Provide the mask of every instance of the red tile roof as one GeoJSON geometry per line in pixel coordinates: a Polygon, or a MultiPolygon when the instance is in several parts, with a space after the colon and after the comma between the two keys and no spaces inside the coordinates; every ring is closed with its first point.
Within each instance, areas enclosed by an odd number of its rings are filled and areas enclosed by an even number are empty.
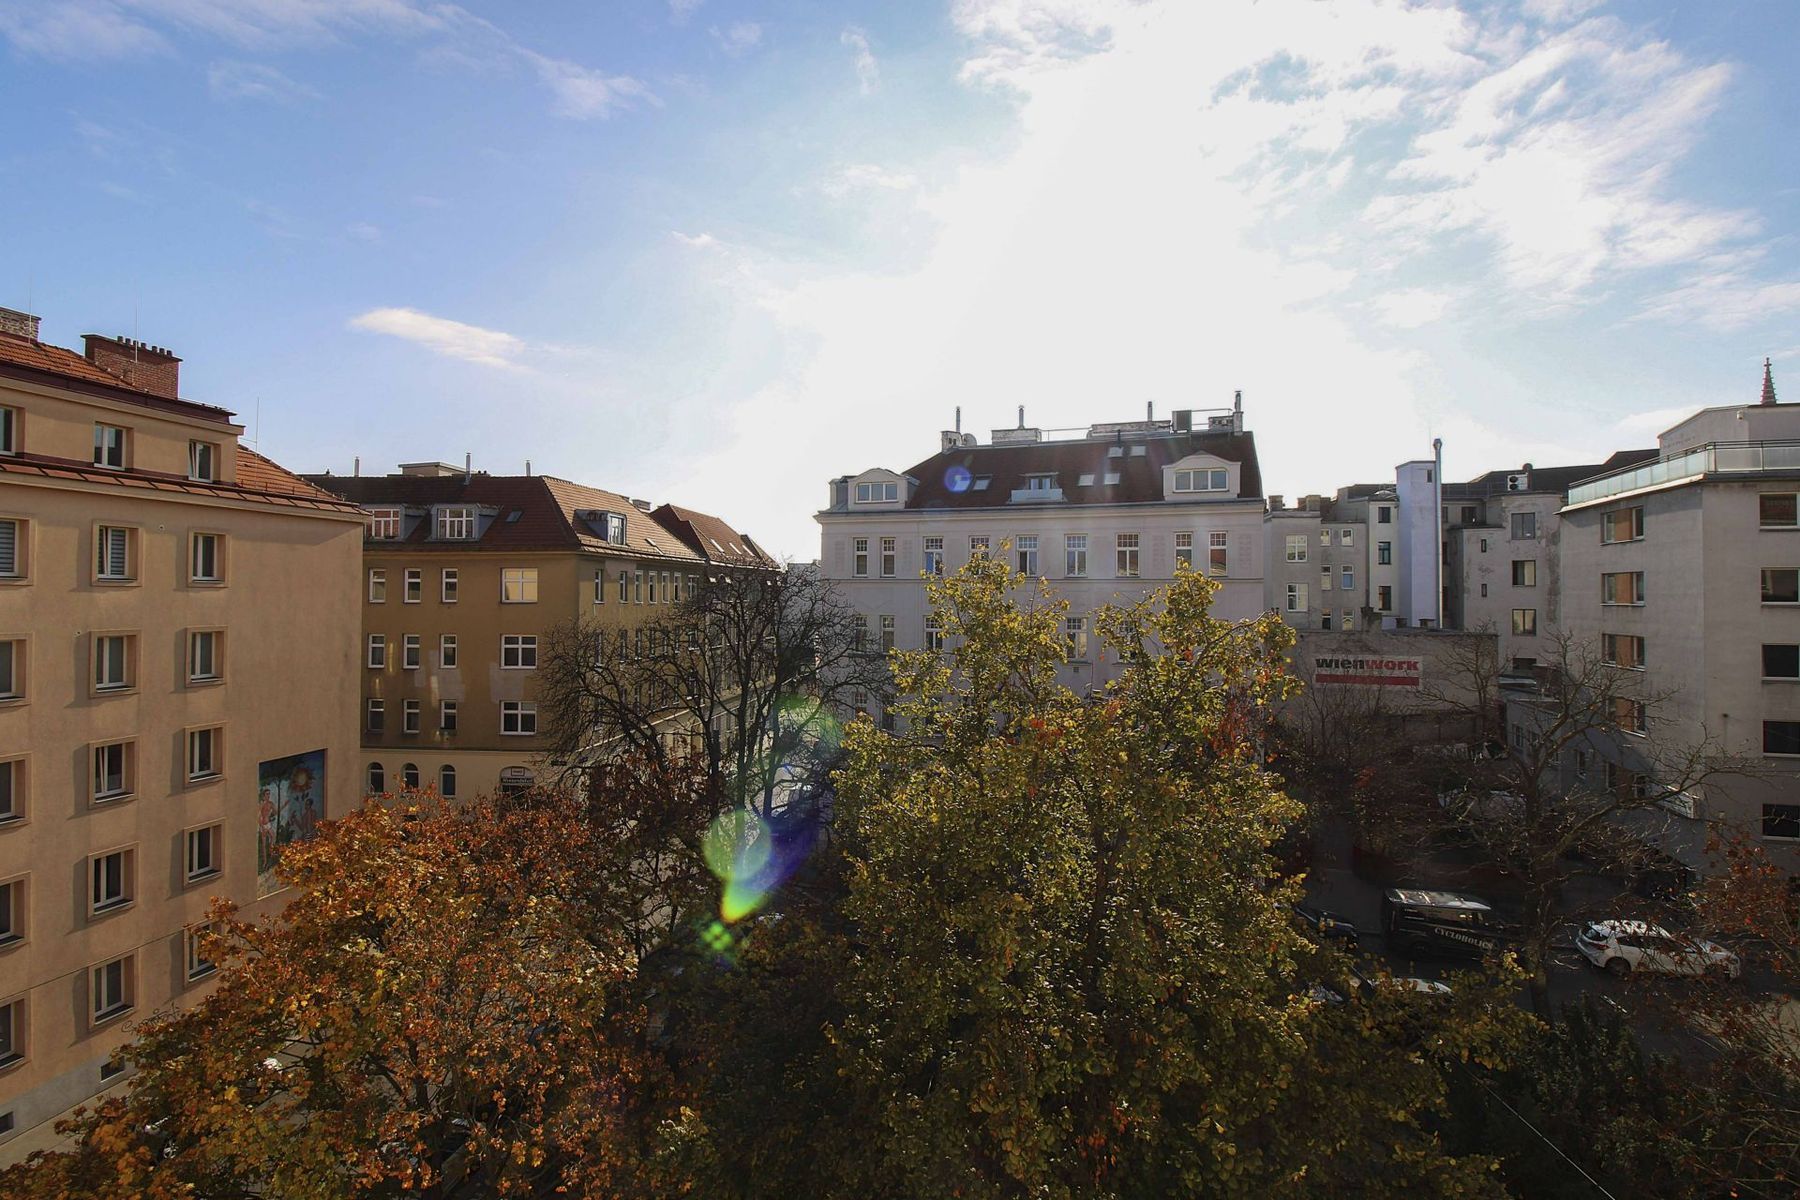
{"type": "Polygon", "coordinates": [[[352,513],[359,511],[355,505],[309,485],[266,458],[242,447],[238,448],[239,483],[203,482],[158,472],[102,469],[83,462],[30,454],[0,457],[0,476],[29,476],[108,485],[141,492],[174,493],[255,502],[281,507],[352,513]]]}
{"type": "Polygon", "coordinates": [[[679,535],[682,540],[708,560],[722,565],[769,568],[779,566],[778,562],[759,547],[747,536],[735,531],[721,518],[671,504],[664,504],[653,511],[652,515],[661,523],[679,535]]]}
{"type": "Polygon", "coordinates": [[[8,334],[0,334],[0,374],[29,378],[85,391],[101,389],[111,397],[152,408],[227,423],[234,415],[227,410],[190,401],[157,396],[129,384],[71,350],[8,334]]]}

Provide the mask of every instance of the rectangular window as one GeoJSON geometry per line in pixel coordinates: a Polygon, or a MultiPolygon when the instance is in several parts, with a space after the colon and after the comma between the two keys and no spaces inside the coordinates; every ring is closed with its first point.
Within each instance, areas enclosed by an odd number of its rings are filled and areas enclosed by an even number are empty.
{"type": "Polygon", "coordinates": [[[944,572],[944,538],[940,536],[928,536],[923,538],[923,570],[925,574],[941,576],[944,572]]]}
{"type": "Polygon", "coordinates": [[[865,537],[853,539],[853,576],[858,577],[867,577],[869,573],[869,539],[865,537]]]}
{"type": "Polygon", "coordinates": [[[986,557],[990,550],[990,538],[986,535],[970,535],[970,555],[971,559],[978,557],[986,557]]]}
{"type": "Polygon", "coordinates": [[[592,603],[597,604],[604,604],[606,597],[606,575],[603,568],[596,568],[593,573],[592,584],[592,603]]]}
{"type": "Polygon", "coordinates": [[[1789,721],[1785,720],[1767,721],[1762,722],[1763,728],[1763,752],[1767,755],[1790,756],[1800,756],[1800,721],[1789,721]]]}
{"type": "Polygon", "coordinates": [[[1377,506],[1377,524],[1392,524],[1392,508],[1388,506],[1377,506]]]}
{"type": "Polygon", "coordinates": [[[403,723],[402,732],[406,734],[418,734],[421,730],[422,701],[415,699],[404,699],[403,704],[403,723]]]}
{"type": "Polygon", "coordinates": [[[1642,605],[1645,601],[1644,572],[1615,572],[1602,574],[1602,605],[1642,605]]]}
{"type": "Polygon", "coordinates": [[[440,701],[440,730],[447,733],[452,733],[457,730],[458,708],[458,702],[451,700],[440,701]]]}
{"type": "Polygon", "coordinates": [[[16,518],[0,518],[0,579],[15,580],[25,578],[26,522],[16,518]]]}
{"type": "Polygon", "coordinates": [[[220,841],[222,834],[222,824],[213,824],[186,832],[185,879],[190,883],[217,875],[221,869],[220,841]]]}
{"type": "Polygon", "coordinates": [[[1377,589],[1377,608],[1384,612],[1392,610],[1392,585],[1379,585],[1377,589]]]}
{"type": "Polygon", "coordinates": [[[644,571],[635,569],[632,573],[632,581],[633,603],[640,604],[644,603],[644,571]]]}
{"type": "Polygon", "coordinates": [[[896,643],[895,635],[896,629],[895,617],[889,614],[884,614],[879,617],[880,647],[883,652],[894,650],[896,643]]]}
{"type": "Polygon", "coordinates": [[[0,406],[0,454],[12,455],[19,453],[19,418],[17,409],[6,406],[0,406]]]}
{"type": "Polygon", "coordinates": [[[630,597],[629,572],[620,569],[617,573],[617,601],[622,604],[629,602],[630,597]]]}
{"type": "Polygon", "coordinates": [[[1603,514],[1601,520],[1601,540],[1604,545],[1639,540],[1644,536],[1644,511],[1641,505],[1609,511],[1603,514]]]}
{"type": "Polygon", "coordinates": [[[1016,540],[1016,553],[1019,572],[1027,576],[1037,576],[1039,572],[1038,549],[1038,538],[1034,535],[1019,535],[1016,540]]]}
{"type": "Polygon", "coordinates": [[[1188,530],[1174,533],[1174,557],[1178,568],[1184,566],[1191,569],[1193,565],[1193,533],[1188,530]]]}
{"type": "Polygon", "coordinates": [[[1287,583],[1286,588],[1286,612],[1303,612],[1308,611],[1308,603],[1307,588],[1305,584],[1295,583],[1287,583]]]}
{"type": "Polygon", "coordinates": [[[1638,734],[1647,733],[1647,705],[1642,701],[1627,697],[1612,697],[1612,715],[1615,724],[1623,731],[1638,734]]]}
{"type": "Polygon", "coordinates": [[[0,761],[0,824],[24,819],[25,811],[25,762],[21,757],[0,761]]]}
{"type": "Polygon", "coordinates": [[[1645,640],[1642,636],[1607,633],[1602,633],[1602,658],[1605,663],[1623,668],[1640,669],[1645,665],[1645,640]]]}
{"type": "Polygon", "coordinates": [[[189,479],[209,482],[217,480],[216,468],[218,449],[217,444],[201,441],[189,441],[189,479]]]}
{"type": "Polygon", "coordinates": [[[502,570],[502,603],[536,603],[538,599],[538,570],[534,568],[507,568],[502,570]]]}
{"type": "Polygon", "coordinates": [[[1332,610],[1328,608],[1324,608],[1321,613],[1320,618],[1320,629],[1330,631],[1333,627],[1333,614],[1332,610]]]}
{"type": "Polygon", "coordinates": [[[1392,541],[1380,541],[1377,545],[1377,557],[1378,565],[1393,565],[1392,541]]]}
{"type": "Polygon", "coordinates": [[[1228,574],[1228,534],[1222,530],[1209,533],[1209,571],[1212,575],[1221,576],[1228,574]]]}
{"type": "Polygon", "coordinates": [[[1320,568],[1320,587],[1321,591],[1328,591],[1332,589],[1333,583],[1333,575],[1331,566],[1327,564],[1322,564],[1320,568]]]}
{"type": "Polygon", "coordinates": [[[535,669],[537,665],[537,635],[503,635],[501,667],[505,669],[535,669]]]}
{"type": "Polygon", "coordinates": [[[1286,561],[1291,563],[1306,562],[1308,554],[1308,540],[1305,535],[1288,535],[1285,539],[1285,547],[1286,561]]]}
{"type": "Polygon", "coordinates": [[[1088,636],[1085,616],[1070,616],[1065,619],[1065,630],[1069,659],[1075,661],[1085,661],[1088,657],[1088,636]]]}
{"type": "Polygon", "coordinates": [[[1512,513],[1510,519],[1510,531],[1512,540],[1533,540],[1537,537],[1536,526],[1536,513],[1529,511],[1512,513]]]}
{"type": "Polygon", "coordinates": [[[1511,565],[1512,585],[1516,587],[1535,587],[1537,582],[1537,560],[1512,560],[1511,565]]]}
{"type": "Polygon", "coordinates": [[[1326,527],[1321,527],[1319,534],[1319,544],[1323,547],[1329,547],[1331,543],[1331,530],[1326,527]]]}
{"type": "Polygon", "coordinates": [[[98,526],[96,533],[95,575],[98,580],[109,582],[129,581],[135,577],[132,530],[122,527],[98,526]]]}
{"type": "Polygon", "coordinates": [[[885,503],[898,502],[898,486],[896,482],[866,482],[856,484],[856,499],[858,503],[885,503]]]}
{"type": "Polygon", "coordinates": [[[0,947],[24,940],[27,930],[25,901],[25,879],[17,878],[0,884],[0,947]]]}
{"type": "Polygon", "coordinates": [[[1354,544],[1354,528],[1347,527],[1340,530],[1339,537],[1339,544],[1344,547],[1352,547],[1354,544]]]}
{"type": "Polygon", "coordinates": [[[473,540],[476,536],[478,527],[477,510],[469,506],[451,506],[438,509],[436,516],[436,538],[443,540],[473,540]]]}
{"type": "Polygon", "coordinates": [[[410,604],[417,604],[422,602],[422,569],[410,568],[404,570],[403,581],[403,603],[410,604]]]}
{"type": "Polygon", "coordinates": [[[134,852],[128,848],[91,856],[89,861],[91,885],[90,900],[90,916],[124,907],[132,902],[134,889],[134,852]]]}
{"type": "Polygon", "coordinates": [[[1341,621],[1340,628],[1345,631],[1350,631],[1355,629],[1355,617],[1354,610],[1350,609],[1346,609],[1341,611],[1341,621]]]}
{"type": "Polygon", "coordinates": [[[1480,597],[1485,598],[1489,596],[1489,584],[1484,582],[1479,585],[1479,593],[1480,597]]]}
{"type": "Polygon", "coordinates": [[[223,534],[196,532],[191,535],[190,556],[190,581],[197,583],[217,583],[223,580],[223,534]]]}
{"type": "Polygon", "coordinates": [[[374,507],[367,510],[366,523],[366,536],[372,540],[398,540],[402,535],[402,510],[397,507],[374,507]]]}
{"type": "Polygon", "coordinates": [[[409,670],[415,670],[421,668],[422,646],[422,639],[420,634],[404,634],[402,645],[402,669],[409,670]]]}
{"type": "Polygon", "coordinates": [[[134,746],[129,740],[95,745],[92,752],[91,797],[96,804],[126,798],[131,794],[133,786],[134,746]]]}
{"type": "Polygon", "coordinates": [[[1800,569],[1790,568],[1766,568],[1761,570],[1761,604],[1800,604],[1800,569]]]}
{"type": "Polygon", "coordinates": [[[1340,567],[1339,580],[1340,589],[1348,591],[1355,589],[1355,575],[1353,566],[1345,565],[1340,567]]]}
{"type": "Polygon", "coordinates": [[[0,701],[21,699],[25,692],[25,641],[18,639],[0,640],[0,701]]]}
{"type": "Polygon", "coordinates": [[[368,698],[366,705],[366,713],[365,722],[367,731],[373,733],[381,733],[385,727],[385,703],[383,699],[377,698],[368,698]]]}
{"type": "Polygon", "coordinates": [[[1800,644],[1762,644],[1762,678],[1773,680],[1800,680],[1800,644]]]}
{"type": "Polygon", "coordinates": [[[210,932],[210,924],[204,924],[184,931],[185,945],[186,979],[191,983],[207,977],[217,970],[216,964],[206,956],[205,939],[210,932]]]}
{"type": "MultiPolygon", "coordinates": [[[[441,588],[440,595],[442,603],[453,604],[457,602],[459,583],[459,570],[451,568],[446,568],[441,571],[441,588]]],[[[600,598],[602,577],[596,574],[596,603],[600,598]]]]}
{"type": "Polygon", "coordinates": [[[863,651],[867,649],[868,638],[867,619],[865,614],[858,613],[853,615],[853,632],[852,639],[853,649],[857,651],[863,651]]]}
{"type": "Polygon", "coordinates": [[[370,569],[367,576],[368,584],[367,594],[369,603],[374,604],[384,603],[386,592],[386,574],[384,569],[370,569]]]}
{"type": "MultiPolygon", "coordinates": [[[[18,998],[0,1005],[0,1069],[24,1061],[28,1045],[25,1013],[26,999],[18,998]]],[[[9,1111],[0,1115],[0,1134],[12,1132],[13,1124],[13,1113],[9,1111]]]]}
{"type": "Polygon", "coordinates": [[[1533,608],[1514,608],[1512,612],[1512,631],[1515,636],[1535,636],[1537,632],[1537,610],[1533,608]]]}
{"type": "Polygon", "coordinates": [[[515,701],[503,701],[501,705],[501,734],[513,736],[528,736],[537,734],[537,711],[535,702],[515,701]]]}
{"type": "Polygon", "coordinates": [[[95,466],[122,470],[126,464],[126,451],[127,433],[126,428],[97,423],[94,428],[93,455],[92,461],[95,466]]]}
{"type": "Polygon", "coordinates": [[[1123,578],[1136,578],[1140,576],[1139,548],[1140,535],[1135,533],[1118,533],[1116,537],[1116,576],[1123,578]]]}
{"type": "Polygon", "coordinates": [[[934,616],[926,616],[924,620],[924,639],[923,644],[925,649],[932,652],[942,652],[944,643],[941,624],[934,616]]]}
{"type": "Polygon", "coordinates": [[[881,576],[890,578],[896,575],[897,560],[896,539],[892,537],[883,537],[881,541],[880,549],[881,555],[881,576]]]}
{"type": "Polygon", "coordinates": [[[135,686],[135,636],[127,634],[95,634],[92,639],[93,669],[93,687],[96,692],[105,692],[129,690],[135,686]]]}
{"type": "Polygon", "coordinates": [[[1766,529],[1787,529],[1800,528],[1800,496],[1791,493],[1764,493],[1759,496],[1759,527],[1766,529]]]}
{"type": "Polygon", "coordinates": [[[1769,839],[1792,840],[1800,839],[1800,804],[1763,804],[1762,809],[1762,836],[1769,839]]]}
{"type": "Polygon", "coordinates": [[[1026,476],[1024,491],[1047,492],[1054,490],[1056,485],[1056,474],[1031,474],[1026,476]]]}
{"type": "Polygon", "coordinates": [[[442,634],[440,638],[440,667],[444,669],[455,669],[458,665],[458,647],[457,634],[442,634]]]}
{"type": "Polygon", "coordinates": [[[1065,536],[1065,577],[1076,578],[1086,577],[1088,572],[1088,537],[1084,534],[1065,536]]]}
{"type": "Polygon", "coordinates": [[[217,726],[187,731],[187,781],[191,783],[207,781],[218,777],[222,773],[223,755],[223,729],[217,726]]]}
{"type": "Polygon", "coordinates": [[[1177,493],[1228,490],[1228,472],[1223,469],[1199,469],[1195,470],[1178,470],[1174,472],[1174,489],[1177,493]]]}
{"type": "Polygon", "coordinates": [[[134,963],[131,956],[124,956],[92,968],[90,975],[91,1020],[95,1026],[130,1011],[133,1005],[134,963]]]}
{"type": "Polygon", "coordinates": [[[369,669],[385,669],[387,662],[387,649],[386,636],[382,634],[369,634],[367,638],[367,649],[366,664],[369,669]]]}

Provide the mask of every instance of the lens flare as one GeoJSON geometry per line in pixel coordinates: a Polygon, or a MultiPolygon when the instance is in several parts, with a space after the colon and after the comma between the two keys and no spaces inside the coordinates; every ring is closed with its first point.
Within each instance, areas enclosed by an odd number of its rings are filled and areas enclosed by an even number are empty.
{"type": "Polygon", "coordinates": [[[953,465],[946,470],[944,477],[944,482],[947,489],[953,493],[961,493],[968,490],[972,481],[971,473],[966,467],[959,465],[953,465]]]}
{"type": "Polygon", "coordinates": [[[725,884],[721,899],[721,916],[726,923],[734,923],[753,913],[765,901],[775,882],[777,873],[772,868],[773,837],[766,823],[749,810],[738,809],[720,815],[710,825],[703,843],[704,856],[709,869],[725,884]]]}

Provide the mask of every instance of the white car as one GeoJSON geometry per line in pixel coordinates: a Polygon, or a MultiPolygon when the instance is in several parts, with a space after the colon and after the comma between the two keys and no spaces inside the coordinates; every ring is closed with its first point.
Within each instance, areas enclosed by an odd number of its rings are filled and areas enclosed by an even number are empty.
{"type": "Polygon", "coordinates": [[[1595,966],[1621,978],[1635,971],[1680,975],[1720,974],[1734,978],[1740,975],[1741,965],[1737,954],[1702,938],[1673,935],[1659,926],[1636,920],[1608,920],[1588,923],[1575,938],[1576,948],[1595,966]]]}

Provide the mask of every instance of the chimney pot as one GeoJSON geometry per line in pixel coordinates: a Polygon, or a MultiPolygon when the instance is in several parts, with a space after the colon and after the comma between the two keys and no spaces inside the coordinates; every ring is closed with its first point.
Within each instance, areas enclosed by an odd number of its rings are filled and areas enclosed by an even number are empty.
{"type": "Polygon", "coordinates": [[[38,340],[40,318],[35,315],[12,309],[0,307],[0,333],[34,341],[38,340]]]}
{"type": "Polygon", "coordinates": [[[179,399],[179,366],[181,359],[165,349],[122,336],[112,337],[95,334],[83,334],[84,356],[90,362],[118,378],[127,386],[168,399],[179,399]]]}

